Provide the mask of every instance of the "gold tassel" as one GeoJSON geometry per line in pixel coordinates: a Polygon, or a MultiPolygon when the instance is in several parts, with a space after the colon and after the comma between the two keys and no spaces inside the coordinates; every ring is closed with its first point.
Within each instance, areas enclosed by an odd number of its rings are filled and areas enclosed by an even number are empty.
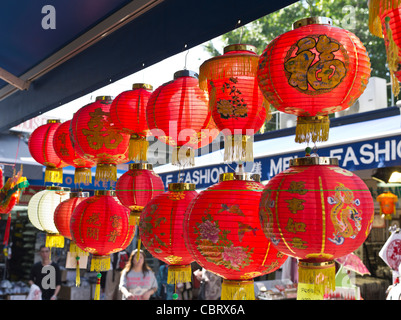
{"type": "Polygon", "coordinates": [[[108,271],[110,268],[110,256],[92,256],[91,266],[90,271],[97,271],[95,272],[108,271]]]}
{"type": "Polygon", "coordinates": [[[96,170],[95,179],[99,181],[117,181],[117,168],[115,164],[99,164],[96,166],[96,170]]]}
{"type": "Polygon", "coordinates": [[[224,162],[229,163],[238,161],[247,162],[253,162],[254,159],[253,154],[253,136],[245,135],[229,135],[225,137],[224,162]]]}
{"type": "Polygon", "coordinates": [[[191,276],[191,265],[169,265],[168,270],[168,276],[167,283],[169,284],[173,284],[190,282],[192,281],[191,276]]]}
{"type": "Polygon", "coordinates": [[[142,211],[132,210],[130,212],[129,221],[129,225],[133,225],[138,226],[140,218],[141,212],[142,211]]]}
{"type": "Polygon", "coordinates": [[[75,169],[74,179],[74,183],[77,184],[85,183],[86,185],[92,183],[92,173],[90,168],[81,168],[81,167],[75,169]]]}
{"type": "Polygon", "coordinates": [[[76,245],[75,242],[70,242],[70,245],[69,252],[74,253],[75,253],[80,256],[88,256],[89,254],[89,253],[83,250],[76,245]]]}
{"type": "Polygon", "coordinates": [[[79,287],[80,285],[80,268],[79,264],[80,256],[78,255],[76,255],[76,287],[79,287]]]}
{"type": "Polygon", "coordinates": [[[100,271],[97,275],[97,281],[95,289],[94,300],[100,300],[100,290],[101,284],[100,286],[101,278],[101,274],[100,271]]]}
{"type": "Polygon", "coordinates": [[[63,183],[63,169],[61,168],[55,168],[47,167],[46,166],[44,182],[61,183],[59,184],[63,183]]]}
{"type": "Polygon", "coordinates": [[[175,165],[183,167],[194,166],[195,164],[195,155],[194,150],[190,147],[184,146],[180,146],[182,147],[175,147],[173,148],[172,157],[172,164],[175,165]]]}
{"type": "Polygon", "coordinates": [[[53,248],[53,247],[58,248],[63,248],[64,246],[64,238],[62,235],[56,234],[48,234],[47,232],[46,237],[46,244],[45,242],[46,247],[53,248]]]}
{"type": "Polygon", "coordinates": [[[312,263],[301,261],[299,261],[298,266],[298,282],[308,284],[314,284],[314,293],[318,295],[323,296],[326,290],[335,291],[335,265],[333,261],[324,262],[320,263],[312,263]]]}
{"type": "Polygon", "coordinates": [[[131,134],[129,145],[129,159],[133,161],[147,161],[147,154],[149,143],[146,139],[145,137],[142,137],[136,134],[132,135],[131,134]]]}
{"type": "Polygon", "coordinates": [[[139,237],[138,241],[137,246],[136,261],[139,261],[140,255],[141,251],[140,253],[141,244],[141,240],[139,237]]]}
{"type": "Polygon", "coordinates": [[[383,38],[383,32],[381,22],[380,15],[382,15],[385,11],[398,8],[401,4],[401,0],[385,0],[387,1],[379,0],[368,0],[369,15],[369,19],[368,24],[370,32],[374,35],[378,37],[383,38]]]}
{"type": "Polygon", "coordinates": [[[295,142],[300,143],[313,141],[311,142],[323,142],[328,140],[330,125],[330,121],[328,116],[314,116],[312,117],[298,117],[297,120],[296,130],[295,137],[295,142]]]}
{"type": "Polygon", "coordinates": [[[254,287],[254,280],[231,280],[223,279],[221,294],[221,300],[255,300],[254,287]]]}

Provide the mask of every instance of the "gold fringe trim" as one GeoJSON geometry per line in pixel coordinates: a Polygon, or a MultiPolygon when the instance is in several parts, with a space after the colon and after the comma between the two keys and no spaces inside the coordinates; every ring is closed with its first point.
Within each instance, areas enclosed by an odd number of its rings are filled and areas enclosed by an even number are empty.
{"type": "Polygon", "coordinates": [[[327,141],[329,136],[330,121],[328,116],[316,116],[314,117],[298,117],[297,120],[296,130],[295,137],[295,142],[300,143],[313,141],[311,142],[320,142],[327,141]]]}
{"type": "Polygon", "coordinates": [[[47,167],[46,166],[44,182],[61,183],[59,184],[63,183],[63,169],[61,168],[53,168],[47,167]]]}
{"type": "Polygon", "coordinates": [[[223,279],[221,294],[221,300],[255,300],[254,287],[254,280],[231,280],[223,279]]]}
{"type": "Polygon", "coordinates": [[[298,282],[308,284],[313,284],[315,294],[323,295],[327,290],[335,291],[335,265],[333,261],[326,262],[320,263],[311,263],[299,261],[298,266],[298,282]]]}
{"type": "Polygon", "coordinates": [[[130,141],[129,144],[129,159],[133,161],[147,161],[147,153],[149,145],[149,142],[145,139],[147,138],[143,137],[136,135],[131,135],[130,141]]]}
{"type": "Polygon", "coordinates": [[[169,265],[168,270],[168,276],[167,283],[169,284],[173,284],[191,282],[192,280],[191,275],[192,277],[191,266],[192,265],[169,265]]]}
{"type": "Polygon", "coordinates": [[[208,80],[219,79],[241,76],[247,76],[256,77],[257,75],[259,56],[255,54],[230,54],[228,55],[223,55],[216,57],[210,59],[206,61],[200,66],[199,73],[199,88],[207,92],[208,88],[208,80]]]}
{"type": "Polygon", "coordinates": [[[70,242],[69,252],[72,253],[73,253],[79,256],[89,256],[89,253],[83,250],[79,247],[77,246],[75,242],[70,242]]]}
{"type": "Polygon", "coordinates": [[[90,271],[97,271],[95,272],[108,271],[110,268],[110,256],[92,256],[90,271]]]}
{"type": "Polygon", "coordinates": [[[99,181],[117,181],[117,168],[115,164],[99,164],[96,166],[96,170],[95,179],[99,181]]]}
{"type": "Polygon", "coordinates": [[[401,0],[368,0],[369,16],[369,21],[368,23],[370,32],[374,35],[378,37],[383,38],[383,33],[381,21],[381,15],[385,13],[385,11],[398,8],[401,4],[401,0]]]}
{"type": "Polygon", "coordinates": [[[182,167],[193,167],[195,164],[195,154],[194,150],[190,147],[184,146],[180,146],[182,147],[175,147],[173,148],[172,157],[172,164],[175,165],[182,167]]]}
{"type": "Polygon", "coordinates": [[[80,183],[88,184],[92,183],[92,173],[90,168],[76,168],[75,170],[74,179],[74,183],[77,184],[82,184],[80,183]]]}
{"type": "Polygon", "coordinates": [[[238,162],[238,161],[247,162],[253,162],[254,159],[253,154],[253,136],[245,135],[229,135],[225,137],[224,161],[227,163],[238,162]]]}
{"type": "Polygon", "coordinates": [[[62,235],[56,234],[46,234],[46,244],[45,242],[46,247],[53,248],[53,247],[58,248],[63,248],[64,246],[64,238],[62,235]]]}
{"type": "Polygon", "coordinates": [[[140,217],[141,213],[141,211],[130,211],[129,221],[129,225],[133,225],[138,226],[139,224],[140,217]]]}

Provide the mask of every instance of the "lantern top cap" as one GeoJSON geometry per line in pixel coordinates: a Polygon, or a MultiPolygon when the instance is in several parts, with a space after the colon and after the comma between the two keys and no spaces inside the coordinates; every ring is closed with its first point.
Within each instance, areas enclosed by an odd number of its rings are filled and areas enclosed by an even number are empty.
{"type": "Polygon", "coordinates": [[[112,196],[112,197],[116,196],[116,192],[113,190],[95,190],[94,195],[97,196],[102,196],[100,195],[108,196],[112,196]]]}
{"type": "Polygon", "coordinates": [[[190,183],[170,183],[168,186],[168,191],[192,191],[196,190],[196,184],[190,183]]]}
{"type": "Polygon", "coordinates": [[[224,48],[224,54],[234,51],[249,51],[253,53],[256,53],[256,47],[252,45],[246,44],[232,44],[225,47],[224,48]]]}
{"type": "Polygon", "coordinates": [[[143,83],[135,83],[132,85],[132,89],[140,89],[153,90],[153,86],[149,84],[143,83]]]}
{"type": "Polygon", "coordinates": [[[174,80],[175,80],[181,77],[192,77],[198,79],[199,75],[195,72],[190,70],[183,69],[185,70],[180,70],[174,73],[174,80]]]}
{"type": "Polygon", "coordinates": [[[149,163],[131,163],[129,166],[129,170],[142,170],[140,169],[149,170],[153,170],[153,165],[149,163]]]}
{"type": "Polygon", "coordinates": [[[260,182],[260,176],[261,175],[252,173],[246,172],[226,172],[228,173],[224,173],[220,174],[219,178],[219,182],[226,181],[240,180],[249,181],[253,181],[260,182]]]}
{"type": "Polygon", "coordinates": [[[48,186],[47,185],[46,190],[51,191],[61,191],[70,192],[71,188],[67,187],[53,186],[48,186]]]}
{"type": "Polygon", "coordinates": [[[315,16],[317,17],[310,17],[301,19],[293,23],[293,29],[295,29],[304,26],[314,24],[318,24],[333,25],[332,19],[331,18],[323,17],[315,16]]]}
{"type": "Polygon", "coordinates": [[[112,97],[113,96],[97,96],[95,100],[98,101],[109,101],[113,100],[112,97]]]}
{"type": "Polygon", "coordinates": [[[70,195],[70,199],[74,198],[85,197],[89,197],[89,192],[71,192],[70,195]]]}
{"type": "Polygon", "coordinates": [[[338,158],[322,157],[317,157],[311,156],[309,157],[295,158],[290,160],[290,167],[300,166],[315,165],[331,165],[338,166],[338,158]]]}
{"type": "Polygon", "coordinates": [[[47,122],[47,124],[58,123],[60,123],[60,120],[58,119],[48,119],[47,122]]]}

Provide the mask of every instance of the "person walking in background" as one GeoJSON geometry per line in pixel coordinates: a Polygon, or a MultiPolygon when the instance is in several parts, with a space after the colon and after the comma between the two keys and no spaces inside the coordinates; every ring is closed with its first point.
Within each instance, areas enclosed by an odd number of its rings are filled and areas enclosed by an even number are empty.
{"type": "Polygon", "coordinates": [[[161,266],[160,264],[159,270],[157,274],[157,284],[158,282],[157,295],[158,299],[165,300],[173,300],[173,296],[175,289],[175,288],[174,284],[167,284],[168,276],[168,265],[161,261],[161,266]]]}
{"type": "Polygon", "coordinates": [[[145,254],[141,249],[139,252],[139,260],[137,254],[138,250],[134,250],[131,254],[127,263],[124,269],[122,270],[121,275],[119,287],[121,291],[123,300],[149,300],[152,295],[156,292],[158,287],[156,278],[154,273],[151,269],[147,264],[145,260],[145,254]]]}
{"type": "Polygon", "coordinates": [[[199,269],[194,272],[195,277],[201,282],[198,294],[198,300],[219,300],[221,297],[222,278],[219,276],[203,268],[201,270],[199,269]]]}
{"type": "Polygon", "coordinates": [[[36,285],[40,288],[42,295],[42,300],[56,300],[61,287],[61,272],[58,264],[50,260],[50,249],[45,246],[40,246],[39,253],[41,257],[41,261],[34,264],[31,270],[29,280],[30,285],[36,285]]]}

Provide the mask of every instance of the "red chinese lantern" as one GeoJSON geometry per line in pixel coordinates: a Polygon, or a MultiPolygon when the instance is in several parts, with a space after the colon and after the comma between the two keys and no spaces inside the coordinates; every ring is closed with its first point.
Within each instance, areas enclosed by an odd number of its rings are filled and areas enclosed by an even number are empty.
{"type": "Polygon", "coordinates": [[[146,116],[148,126],[154,136],[159,140],[173,147],[172,160],[172,164],[183,166],[194,166],[194,150],[207,145],[213,141],[217,136],[219,132],[214,127],[214,123],[211,114],[208,109],[208,98],[204,91],[199,89],[197,74],[188,70],[182,70],[174,73],[174,80],[166,83],[157,88],[150,97],[147,105],[146,116]]]}
{"type": "Polygon", "coordinates": [[[124,132],[130,134],[129,155],[129,159],[135,161],[146,161],[147,159],[148,142],[146,138],[150,133],[146,121],[146,106],[153,89],[154,88],[150,85],[142,83],[137,83],[132,85],[132,90],[125,91],[121,93],[114,99],[110,109],[110,118],[112,123],[124,132]]]}
{"type": "Polygon", "coordinates": [[[290,168],[278,174],[268,182],[264,189],[260,204],[259,214],[262,227],[266,235],[278,250],[288,255],[299,259],[298,267],[299,283],[314,284],[315,292],[323,296],[325,287],[334,290],[335,282],[335,272],[334,259],[347,255],[357,249],[366,239],[372,227],[374,211],[373,199],[368,188],[360,178],[351,172],[338,167],[338,158],[314,157],[294,158],[290,163],[290,168]]]}
{"type": "Polygon", "coordinates": [[[387,55],[387,63],[391,78],[393,92],[396,97],[398,95],[400,90],[399,81],[401,81],[401,0],[371,0],[368,1],[369,11],[369,28],[371,33],[377,37],[384,38],[387,55]]]}
{"type": "Polygon", "coordinates": [[[167,191],[155,197],[146,205],[141,214],[139,224],[139,229],[141,241],[148,251],[156,258],[163,261],[169,265],[167,282],[171,284],[191,282],[191,264],[194,259],[186,248],[183,236],[183,220],[185,211],[191,202],[197,195],[194,184],[184,183],[170,183],[167,191]]]}
{"type": "Polygon", "coordinates": [[[62,168],[68,165],[56,154],[53,143],[53,138],[56,131],[60,124],[60,120],[48,120],[47,123],[39,127],[33,131],[29,139],[28,145],[30,153],[35,160],[46,167],[44,182],[63,183],[63,172],[62,168]]]}
{"type": "Polygon", "coordinates": [[[118,202],[114,191],[96,190],[94,196],[85,199],[74,210],[71,217],[70,228],[72,239],[76,244],[81,249],[92,254],[91,269],[99,273],[95,296],[95,300],[99,299],[100,281],[100,272],[110,270],[110,254],[121,251],[127,247],[131,242],[135,233],[135,225],[129,225],[129,210],[118,202]]]}
{"type": "Polygon", "coordinates": [[[252,176],[248,173],[235,173],[224,173],[220,175],[220,182],[201,192],[186,211],[184,219],[184,236],[187,247],[196,261],[204,268],[221,276],[223,279],[221,300],[255,300],[253,278],[276,271],[288,258],[276,249],[265,236],[260,226],[258,210],[263,188],[258,175],[252,176]]]}
{"type": "Polygon", "coordinates": [[[88,104],[80,109],[75,113],[71,122],[70,132],[73,145],[75,150],[83,157],[95,162],[96,164],[96,170],[95,179],[101,181],[117,181],[117,164],[125,163],[129,161],[128,157],[129,141],[130,136],[114,127],[110,120],[110,107],[112,102],[111,97],[107,96],[96,97],[96,102],[88,104]]]}
{"type": "Polygon", "coordinates": [[[398,197],[394,194],[388,191],[377,196],[376,200],[380,205],[380,214],[384,215],[384,216],[386,220],[390,220],[392,219],[391,215],[396,213],[396,205],[398,201],[398,197]]]}
{"type": "Polygon", "coordinates": [[[218,129],[222,131],[225,137],[225,149],[224,160],[228,162],[237,161],[253,161],[253,135],[259,130],[266,120],[266,107],[268,112],[268,121],[271,117],[269,104],[264,102],[263,96],[258,86],[257,79],[257,72],[259,57],[254,46],[242,44],[235,44],[224,47],[224,54],[220,56],[214,57],[206,61],[200,66],[199,83],[200,88],[209,92],[209,107],[218,129]]]}
{"type": "Polygon", "coordinates": [[[80,286],[80,280],[79,261],[81,257],[89,255],[89,253],[84,251],[77,247],[75,243],[72,239],[70,228],[71,217],[74,210],[78,205],[80,203],[89,197],[89,192],[70,192],[70,198],[63,201],[57,206],[54,212],[54,223],[60,235],[61,235],[70,240],[71,240],[69,250],[70,254],[74,255],[76,260],[76,286],[80,286]]]}
{"type": "Polygon", "coordinates": [[[151,199],[164,192],[164,187],[162,179],[153,171],[153,167],[151,164],[143,163],[137,163],[129,165],[129,170],[122,175],[118,180],[116,186],[116,195],[120,201],[125,207],[129,208],[131,212],[130,217],[134,219],[136,224],[139,221],[140,215],[143,209],[151,199]]]}
{"type": "Polygon", "coordinates": [[[69,120],[59,125],[53,136],[53,145],[56,153],[60,158],[63,161],[67,164],[75,167],[74,183],[79,184],[81,183],[88,184],[92,182],[92,176],[91,169],[95,164],[95,162],[85,158],[78,154],[74,148],[70,138],[70,128],[71,120],[69,120]]]}
{"type": "Polygon", "coordinates": [[[259,86],[265,97],[277,110],[298,116],[295,141],[299,143],[308,142],[327,141],[329,132],[329,114],[351,107],[363,92],[367,85],[370,74],[370,61],[365,48],[359,39],[352,32],[333,26],[331,19],[319,17],[301,19],[294,23],[294,29],[279,36],[270,42],[260,57],[258,71],[259,86]]]}

